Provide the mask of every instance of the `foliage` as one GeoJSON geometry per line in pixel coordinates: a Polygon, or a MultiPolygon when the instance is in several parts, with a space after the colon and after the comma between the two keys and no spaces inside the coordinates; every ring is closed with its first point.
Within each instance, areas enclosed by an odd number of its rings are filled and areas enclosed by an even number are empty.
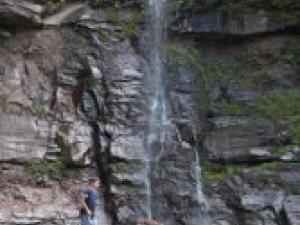
{"type": "Polygon", "coordinates": [[[292,133],[293,137],[292,143],[295,145],[296,145],[300,146],[300,120],[299,120],[293,123],[292,133]]]}
{"type": "Polygon", "coordinates": [[[91,4],[95,7],[103,7],[112,6],[116,8],[119,8],[121,4],[121,0],[91,0],[91,4]]]}
{"type": "Polygon", "coordinates": [[[14,35],[15,35],[16,32],[14,27],[10,27],[5,25],[1,25],[0,23],[0,43],[10,38],[14,35]]]}
{"type": "Polygon", "coordinates": [[[66,170],[67,167],[64,161],[65,160],[59,159],[54,161],[40,160],[35,160],[29,163],[29,164],[27,167],[27,172],[30,176],[35,177],[47,175],[48,176],[52,176],[60,174],[65,170],[66,170]]]}
{"type": "Polygon", "coordinates": [[[195,8],[202,9],[215,7],[216,5],[226,14],[239,21],[246,13],[261,10],[268,12],[270,20],[281,23],[288,24],[298,24],[300,20],[300,15],[299,6],[295,0],[261,0],[257,1],[243,0],[225,0],[221,1],[215,0],[205,0],[201,1],[193,0],[176,0],[176,4],[179,11],[185,8],[191,9],[195,8]]]}
{"type": "Polygon", "coordinates": [[[275,52],[274,54],[270,55],[270,59],[272,64],[277,63],[285,63],[295,65],[299,65],[300,63],[300,50],[299,39],[292,39],[290,38],[287,43],[285,47],[279,51],[275,52]]]}
{"type": "MultiPolygon", "coordinates": [[[[205,180],[211,182],[219,182],[241,172],[242,171],[246,171],[255,173],[264,170],[281,170],[300,169],[300,163],[294,162],[296,163],[289,162],[289,163],[278,161],[273,161],[271,162],[266,162],[258,164],[249,164],[251,165],[243,164],[235,164],[237,165],[231,164],[225,165],[220,163],[212,162],[205,162],[202,166],[202,175],[205,180]]],[[[262,182],[268,183],[267,179],[264,181],[262,176],[259,181],[262,182]]]]}
{"type": "Polygon", "coordinates": [[[257,116],[269,118],[275,120],[283,119],[290,120],[296,118],[300,116],[300,89],[288,89],[286,90],[278,90],[272,91],[265,95],[257,99],[253,108],[253,113],[257,116]]]}
{"type": "Polygon", "coordinates": [[[213,182],[218,182],[231,176],[239,171],[242,168],[237,165],[231,165],[225,166],[222,164],[209,162],[205,162],[202,166],[202,175],[205,180],[213,182]]]}
{"type": "Polygon", "coordinates": [[[39,104],[35,103],[34,105],[33,103],[32,110],[33,115],[34,115],[40,118],[44,118],[48,116],[49,114],[49,112],[46,105],[39,104]]]}
{"type": "Polygon", "coordinates": [[[132,39],[138,38],[137,37],[139,30],[139,26],[144,17],[144,12],[141,10],[135,10],[129,19],[124,19],[123,21],[120,17],[119,13],[118,8],[114,7],[109,7],[105,8],[105,13],[108,20],[115,25],[122,27],[123,34],[128,37],[132,39]]]}
{"type": "Polygon", "coordinates": [[[61,152],[60,159],[67,165],[71,164],[71,151],[70,146],[68,146],[65,142],[64,138],[58,134],[57,133],[55,140],[56,143],[59,148],[60,148],[61,152]]]}
{"type": "Polygon", "coordinates": [[[27,168],[27,172],[30,176],[34,177],[43,176],[53,176],[62,174],[68,167],[69,166],[71,161],[70,150],[69,146],[66,145],[63,139],[64,138],[59,135],[57,135],[55,141],[58,146],[61,150],[61,152],[59,156],[56,160],[52,161],[46,160],[47,159],[39,160],[34,160],[28,164],[27,168]]]}
{"type": "Polygon", "coordinates": [[[132,161],[128,162],[119,162],[112,164],[112,169],[114,173],[125,173],[123,172],[131,173],[143,169],[144,165],[141,164],[137,161],[132,161]]]}
{"type": "MultiPolygon", "coordinates": [[[[195,69],[199,74],[198,78],[203,80],[205,82],[205,86],[208,87],[221,81],[226,81],[233,85],[252,86],[261,86],[266,83],[270,81],[271,75],[264,68],[260,68],[254,73],[251,71],[242,71],[238,63],[232,59],[228,59],[220,58],[208,55],[204,55],[201,51],[196,48],[193,43],[192,43],[183,50],[178,44],[174,43],[169,43],[164,46],[166,50],[167,55],[170,60],[170,64],[174,66],[188,66],[195,69]]],[[[244,68],[247,68],[247,65],[243,65],[244,68]]]]}
{"type": "Polygon", "coordinates": [[[7,100],[7,96],[4,94],[0,94],[0,107],[4,106],[5,105],[7,100]]]}

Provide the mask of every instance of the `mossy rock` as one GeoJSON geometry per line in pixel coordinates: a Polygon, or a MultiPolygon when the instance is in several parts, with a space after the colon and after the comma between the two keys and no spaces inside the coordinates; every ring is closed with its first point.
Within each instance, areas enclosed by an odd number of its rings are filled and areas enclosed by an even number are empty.
{"type": "Polygon", "coordinates": [[[136,161],[131,161],[129,162],[119,162],[111,164],[111,168],[113,173],[132,173],[137,172],[144,169],[145,165],[140,162],[136,161]]]}
{"type": "Polygon", "coordinates": [[[50,176],[54,176],[62,174],[67,168],[67,166],[63,160],[59,159],[54,161],[40,160],[35,160],[29,163],[27,166],[26,170],[29,176],[31,177],[50,176]]]}

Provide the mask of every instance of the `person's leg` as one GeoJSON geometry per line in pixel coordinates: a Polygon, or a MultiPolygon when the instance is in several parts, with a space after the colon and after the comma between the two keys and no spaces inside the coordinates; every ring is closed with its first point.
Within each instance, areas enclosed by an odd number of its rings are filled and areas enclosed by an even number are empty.
{"type": "Polygon", "coordinates": [[[81,225],[92,225],[90,222],[90,220],[88,216],[87,215],[83,215],[80,217],[81,221],[81,225]]]}
{"type": "Polygon", "coordinates": [[[93,219],[92,217],[90,220],[90,224],[93,225],[98,225],[97,219],[95,218],[93,219]]]}

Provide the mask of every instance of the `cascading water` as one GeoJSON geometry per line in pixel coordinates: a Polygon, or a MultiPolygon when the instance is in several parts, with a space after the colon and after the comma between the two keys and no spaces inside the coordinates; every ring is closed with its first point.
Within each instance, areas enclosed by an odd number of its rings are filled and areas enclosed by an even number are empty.
{"type": "MultiPolygon", "coordinates": [[[[148,218],[162,219],[154,213],[154,203],[156,208],[160,205],[164,205],[164,202],[157,202],[157,196],[154,196],[153,179],[153,172],[156,166],[159,166],[163,157],[166,156],[166,152],[170,153],[184,142],[181,137],[180,131],[176,129],[176,125],[172,121],[178,119],[170,117],[170,106],[165,92],[167,76],[166,69],[164,65],[164,53],[162,49],[162,45],[167,36],[166,31],[166,15],[167,8],[166,6],[167,0],[149,0],[149,5],[148,10],[149,16],[149,20],[147,32],[146,52],[148,64],[148,73],[147,88],[149,88],[149,120],[145,151],[146,189],[146,209],[148,218]],[[172,134],[175,129],[179,138],[177,142],[172,139],[172,134]],[[155,203],[152,202],[156,199],[155,203]]],[[[194,145],[194,155],[191,151],[191,160],[195,160],[193,164],[188,164],[187,171],[191,171],[195,174],[194,177],[195,184],[190,190],[198,206],[191,210],[194,214],[191,220],[193,224],[209,225],[208,206],[204,195],[202,191],[201,171],[199,155],[194,145]]],[[[172,160],[164,158],[165,164],[172,166],[172,160]]],[[[187,154],[178,149],[178,155],[183,154],[187,154]]],[[[174,224],[174,218],[172,223],[171,219],[165,224],[174,224]]],[[[156,177],[156,183],[163,181],[156,177]]],[[[159,169],[165,174],[164,168],[159,169]]],[[[197,132],[193,131],[194,135],[197,132]]],[[[165,218],[164,221],[169,220],[165,218]]]]}
{"type": "Polygon", "coordinates": [[[166,110],[167,106],[165,94],[164,80],[163,78],[164,68],[162,60],[162,56],[161,45],[165,37],[164,27],[165,25],[165,0],[149,0],[149,15],[150,17],[148,34],[149,36],[148,47],[149,51],[149,73],[152,75],[148,82],[150,89],[150,110],[147,140],[146,141],[145,165],[147,174],[146,177],[147,206],[147,214],[148,218],[152,219],[152,195],[151,178],[152,162],[159,158],[159,152],[163,152],[166,132],[167,118],[167,114],[166,110]],[[159,147],[153,155],[152,143],[159,143],[159,147]]]}
{"type": "Polygon", "coordinates": [[[203,193],[202,188],[201,170],[200,163],[200,159],[198,151],[195,148],[195,164],[196,182],[197,199],[199,206],[199,215],[201,216],[200,219],[200,223],[203,225],[210,225],[210,224],[209,205],[203,193]]]}

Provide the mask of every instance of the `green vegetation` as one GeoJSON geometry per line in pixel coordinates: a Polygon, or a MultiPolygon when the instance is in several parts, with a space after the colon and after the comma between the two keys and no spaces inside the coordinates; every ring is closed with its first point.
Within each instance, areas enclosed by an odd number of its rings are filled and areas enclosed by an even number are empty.
{"type": "Polygon", "coordinates": [[[140,193],[138,192],[145,188],[144,187],[142,183],[138,184],[140,183],[124,182],[117,185],[118,190],[119,190],[126,193],[131,193],[136,195],[140,193]]]}
{"type": "MultiPolygon", "coordinates": [[[[300,63],[300,50],[299,39],[295,36],[296,37],[290,36],[285,36],[286,40],[284,44],[284,45],[279,48],[274,48],[271,52],[264,55],[261,55],[260,57],[248,55],[245,55],[242,59],[244,67],[248,69],[248,70],[255,69],[262,69],[261,72],[263,73],[267,73],[268,66],[274,65],[277,64],[286,64],[298,66],[300,63]]],[[[264,74],[266,75],[270,77],[270,74],[264,74]]]]}
{"type": "MultiPolygon", "coordinates": [[[[268,14],[271,20],[277,22],[287,24],[295,24],[299,23],[300,19],[300,15],[299,6],[295,0],[269,0],[261,1],[239,0],[224,0],[220,5],[220,9],[226,14],[232,17],[237,20],[240,20],[246,13],[250,13],[254,11],[265,10],[268,14]]],[[[191,8],[189,9],[198,8],[211,8],[219,2],[218,0],[205,0],[201,1],[191,0],[176,0],[176,4],[179,12],[181,12],[182,8],[191,8]]]]}
{"type": "Polygon", "coordinates": [[[27,167],[27,172],[30,176],[34,177],[43,176],[53,176],[62,174],[68,167],[69,166],[71,162],[70,147],[66,145],[63,139],[64,138],[59,135],[57,135],[55,141],[58,146],[61,150],[61,152],[59,156],[55,161],[45,160],[35,160],[29,163],[27,167]]]}
{"type": "Polygon", "coordinates": [[[287,191],[292,193],[296,193],[299,191],[300,185],[299,187],[299,182],[296,181],[298,180],[289,180],[287,184],[287,180],[283,177],[279,175],[277,176],[277,172],[286,171],[290,172],[291,171],[299,171],[300,167],[300,163],[295,162],[295,163],[289,162],[291,163],[277,162],[271,162],[269,163],[264,163],[258,166],[252,170],[250,170],[252,176],[248,176],[249,180],[249,182],[254,183],[255,183],[258,188],[262,188],[263,189],[268,188],[271,186],[270,185],[285,189],[287,191]],[[272,171],[275,173],[266,173],[263,171],[272,171]]]}
{"type": "MultiPolygon", "coordinates": [[[[206,180],[210,182],[219,182],[228,178],[243,171],[254,172],[254,174],[258,173],[264,170],[280,170],[300,169],[300,163],[294,162],[296,163],[289,163],[278,161],[272,161],[274,162],[269,162],[258,164],[249,165],[245,164],[235,164],[237,165],[230,164],[226,165],[218,163],[209,162],[205,162],[202,166],[202,177],[206,180]]],[[[266,179],[269,179],[266,177],[260,177],[260,182],[265,183],[267,183],[266,179]]]]}
{"type": "MultiPolygon", "coordinates": [[[[257,117],[270,119],[277,123],[284,120],[290,123],[292,127],[291,136],[292,139],[289,144],[293,146],[296,145],[300,146],[300,88],[296,89],[292,89],[278,90],[272,91],[263,96],[259,96],[252,105],[243,105],[245,104],[235,102],[233,103],[226,102],[225,100],[221,102],[221,106],[225,109],[227,114],[232,115],[247,115],[257,117]]],[[[279,139],[279,143],[274,143],[273,151],[277,153],[282,153],[286,151],[288,146],[283,146],[287,143],[282,143],[279,139]]]]}
{"type": "Polygon", "coordinates": [[[295,168],[300,168],[300,164],[298,163],[288,163],[279,161],[275,161],[273,162],[263,163],[256,166],[252,167],[252,169],[259,170],[281,170],[295,168]]]}
{"type": "Polygon", "coordinates": [[[300,120],[297,121],[293,123],[292,133],[293,137],[292,144],[300,146],[300,120]]]}
{"type": "Polygon", "coordinates": [[[242,168],[237,165],[231,165],[225,166],[221,164],[217,163],[205,162],[202,166],[202,175],[205,180],[213,182],[218,182],[231,176],[241,170],[241,169],[242,168]]]}
{"type": "Polygon", "coordinates": [[[282,90],[275,90],[270,92],[265,95],[257,97],[255,101],[251,105],[247,105],[237,102],[229,102],[223,99],[215,104],[217,104],[226,110],[226,114],[233,115],[246,115],[258,117],[263,118],[267,118],[276,121],[284,120],[289,121],[292,123],[296,122],[300,117],[300,89],[284,89],[282,90]]]}
{"type": "Polygon", "coordinates": [[[61,150],[60,159],[61,160],[63,161],[65,165],[67,165],[71,164],[71,151],[70,146],[66,144],[63,137],[58,134],[57,133],[55,140],[55,142],[60,149],[61,150]]]}
{"type": "Polygon", "coordinates": [[[66,2],[66,0],[48,0],[53,3],[57,3],[62,4],[66,2]]]}
{"type": "Polygon", "coordinates": [[[140,170],[143,169],[144,165],[143,165],[137,161],[131,161],[129,162],[119,162],[112,164],[112,171],[115,173],[132,173],[140,170]]]}
{"type": "Polygon", "coordinates": [[[277,63],[284,63],[294,65],[299,65],[300,63],[300,48],[299,39],[296,39],[290,38],[287,42],[285,47],[276,52],[269,56],[271,65],[272,64],[277,63]]]}
{"type": "Polygon", "coordinates": [[[7,96],[4,94],[0,94],[0,107],[4,106],[5,105],[7,100],[7,96]]]}
{"type": "Polygon", "coordinates": [[[1,25],[0,23],[0,44],[4,41],[14,36],[16,32],[16,29],[13,27],[8,26],[4,25],[1,25]]]}
{"type": "Polygon", "coordinates": [[[120,0],[91,0],[91,4],[95,7],[103,7],[112,6],[116,8],[120,8],[120,6],[122,1],[120,0]]]}
{"type": "Polygon", "coordinates": [[[124,19],[120,18],[119,12],[118,8],[114,7],[106,7],[105,10],[106,16],[108,20],[112,23],[117,26],[120,26],[122,29],[122,33],[126,36],[133,40],[137,38],[139,30],[139,26],[144,17],[144,14],[143,10],[135,10],[132,15],[128,19],[124,19]]]}
{"type": "Polygon", "coordinates": [[[35,160],[29,163],[29,164],[27,167],[27,172],[31,177],[46,176],[44,175],[50,176],[54,176],[62,173],[67,167],[64,161],[60,159],[59,159],[55,161],[39,160],[35,160]]]}
{"type": "Polygon", "coordinates": [[[182,47],[176,43],[168,43],[163,46],[169,61],[170,67],[174,69],[184,66],[194,70],[197,75],[195,82],[197,85],[202,104],[207,104],[206,108],[219,107],[228,115],[244,115],[267,118],[277,121],[282,120],[293,120],[300,117],[300,92],[299,88],[274,90],[264,95],[258,96],[251,104],[247,104],[240,102],[233,102],[223,97],[215,102],[209,102],[205,96],[207,91],[210,87],[224,81],[231,86],[238,86],[248,88],[254,90],[264,90],[267,84],[273,80],[272,75],[266,67],[272,64],[278,63],[297,64],[300,59],[299,54],[300,50],[296,40],[290,38],[286,48],[282,48],[277,52],[268,56],[268,65],[261,64],[255,59],[240,60],[240,61],[219,58],[209,55],[205,55],[199,50],[194,47],[193,43],[187,45],[191,47],[182,47]]]}
{"type": "Polygon", "coordinates": [[[264,96],[258,98],[255,103],[252,110],[253,114],[260,117],[271,118],[269,119],[278,120],[282,119],[289,120],[293,120],[299,118],[300,114],[300,89],[289,89],[285,90],[278,90],[270,92],[264,96]]]}
{"type": "Polygon", "coordinates": [[[33,104],[31,109],[33,114],[34,115],[40,118],[44,118],[48,116],[49,114],[49,110],[48,110],[46,105],[41,105],[43,104],[34,103],[36,104],[33,104]]]}
{"type": "MultiPolygon", "coordinates": [[[[175,43],[168,43],[163,46],[169,59],[169,63],[173,66],[177,67],[182,66],[188,66],[196,70],[199,74],[199,78],[202,79],[206,87],[221,81],[225,81],[230,83],[233,85],[240,85],[248,87],[254,87],[261,86],[267,82],[269,82],[272,76],[263,68],[259,68],[259,70],[254,73],[251,71],[241,70],[240,67],[235,60],[231,59],[224,59],[208,55],[204,55],[201,51],[196,48],[192,42],[189,46],[191,47],[183,48],[175,43]]],[[[243,68],[247,68],[247,65],[243,65],[243,68]]]]}
{"type": "Polygon", "coordinates": [[[287,24],[294,24],[299,23],[300,19],[300,13],[298,9],[297,10],[297,5],[296,1],[292,0],[269,0],[258,2],[246,0],[225,0],[224,5],[223,3],[222,9],[229,14],[234,16],[238,19],[242,17],[245,13],[262,9],[269,13],[270,19],[276,22],[287,24]]]}

